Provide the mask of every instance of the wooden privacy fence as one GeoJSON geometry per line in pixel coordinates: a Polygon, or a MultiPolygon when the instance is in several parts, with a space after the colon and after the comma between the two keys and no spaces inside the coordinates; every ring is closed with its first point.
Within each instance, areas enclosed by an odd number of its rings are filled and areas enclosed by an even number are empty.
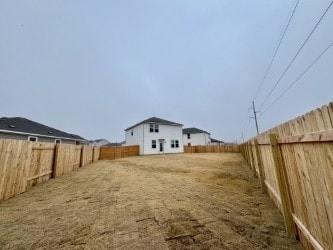
{"type": "Polygon", "coordinates": [[[252,168],[254,175],[259,177],[264,191],[268,193],[284,216],[286,229],[289,235],[298,237],[306,249],[333,249],[333,103],[320,108],[265,132],[241,145],[241,152],[252,168]]]}
{"type": "Polygon", "coordinates": [[[184,153],[215,153],[224,152],[239,153],[240,151],[239,145],[214,145],[210,146],[184,146],[184,153]]]}
{"type": "Polygon", "coordinates": [[[99,159],[99,148],[93,147],[64,144],[42,143],[30,142],[19,140],[0,140],[0,202],[8,199],[26,191],[26,189],[37,184],[62,175],[84,166],[99,159]]]}
{"type": "Polygon", "coordinates": [[[137,145],[133,145],[135,146],[130,146],[112,147],[101,147],[100,150],[100,159],[115,159],[128,157],[135,156],[139,156],[139,146],[137,145]]]}

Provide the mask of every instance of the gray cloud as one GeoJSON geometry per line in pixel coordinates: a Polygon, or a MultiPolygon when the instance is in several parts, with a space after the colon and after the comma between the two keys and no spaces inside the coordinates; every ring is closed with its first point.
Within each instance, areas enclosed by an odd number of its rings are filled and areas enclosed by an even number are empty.
{"type": "MultiPolygon", "coordinates": [[[[247,131],[246,138],[255,134],[253,122],[247,130],[248,109],[266,69],[291,8],[292,1],[162,1],[149,0],[135,1],[13,1],[2,1],[0,12],[0,96],[1,116],[22,116],[90,139],[106,138],[113,142],[125,139],[123,129],[153,115],[210,131],[213,137],[227,141],[240,140],[242,131],[247,131]]],[[[264,130],[332,101],[332,83],[333,73],[330,69],[333,57],[332,48],[289,92],[260,119],[260,128],[264,130]]],[[[271,72],[256,101],[260,104],[329,3],[325,0],[301,2],[271,72]]],[[[314,35],[284,79],[268,101],[267,106],[284,90],[333,39],[333,11],[331,9],[314,35]]]]}

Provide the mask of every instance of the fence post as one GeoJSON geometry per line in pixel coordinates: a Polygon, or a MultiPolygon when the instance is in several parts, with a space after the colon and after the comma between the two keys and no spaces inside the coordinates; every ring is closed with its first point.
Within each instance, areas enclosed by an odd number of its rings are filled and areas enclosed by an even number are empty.
{"type": "Polygon", "coordinates": [[[289,237],[293,237],[297,235],[296,231],[296,227],[292,217],[292,202],[290,194],[290,190],[288,188],[286,171],[284,166],[276,135],[274,134],[269,134],[270,145],[272,150],[274,165],[275,170],[278,184],[280,192],[282,207],[285,225],[287,233],[289,237]]]}
{"type": "Polygon", "coordinates": [[[265,180],[263,168],[263,165],[260,151],[258,141],[257,139],[254,139],[254,142],[256,154],[258,165],[260,180],[260,181],[262,188],[263,193],[267,193],[267,188],[265,184],[265,180]]]}
{"type": "Polygon", "coordinates": [[[95,148],[97,147],[93,146],[92,149],[92,162],[95,162],[95,153],[96,155],[95,148]]]}
{"type": "Polygon", "coordinates": [[[250,149],[249,142],[246,143],[247,149],[248,160],[248,164],[249,164],[251,169],[252,169],[252,165],[250,164],[252,164],[251,160],[250,149]]]}
{"type": "Polygon", "coordinates": [[[245,146],[246,148],[246,157],[247,155],[246,159],[248,164],[250,164],[250,157],[249,150],[249,146],[248,141],[245,146]]]}
{"type": "Polygon", "coordinates": [[[257,177],[256,169],[255,164],[254,156],[253,154],[252,143],[253,142],[249,141],[249,145],[250,159],[251,163],[250,164],[253,168],[253,176],[256,177],[257,177]]]}
{"type": "Polygon", "coordinates": [[[55,145],[54,153],[54,157],[52,169],[52,178],[55,178],[56,176],[58,161],[57,157],[58,158],[59,147],[60,145],[61,144],[57,143],[55,145]]]}
{"type": "Polygon", "coordinates": [[[80,161],[80,167],[83,167],[84,161],[85,147],[86,146],[81,146],[81,150],[80,161]]]}

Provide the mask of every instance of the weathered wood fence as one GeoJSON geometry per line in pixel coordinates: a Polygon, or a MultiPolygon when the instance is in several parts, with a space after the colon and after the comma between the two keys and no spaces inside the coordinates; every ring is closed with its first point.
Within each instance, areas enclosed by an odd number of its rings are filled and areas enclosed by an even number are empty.
{"type": "Polygon", "coordinates": [[[42,143],[31,142],[19,140],[2,140],[0,142],[0,202],[8,199],[26,191],[26,189],[33,186],[72,171],[78,168],[86,165],[99,159],[99,148],[85,146],[64,144],[42,143]]]}
{"type": "Polygon", "coordinates": [[[184,153],[214,153],[225,152],[238,153],[240,152],[240,148],[239,145],[213,145],[211,146],[184,146],[184,153]]]}
{"type": "Polygon", "coordinates": [[[130,146],[112,147],[101,147],[100,150],[100,159],[115,159],[128,157],[135,156],[139,156],[139,146],[137,145],[133,145],[135,146],[130,146]]]}
{"type": "Polygon", "coordinates": [[[251,166],[254,174],[260,178],[263,191],[268,193],[284,216],[286,228],[289,235],[299,238],[306,249],[333,249],[333,103],[320,108],[265,132],[241,145],[241,152],[251,166]]]}

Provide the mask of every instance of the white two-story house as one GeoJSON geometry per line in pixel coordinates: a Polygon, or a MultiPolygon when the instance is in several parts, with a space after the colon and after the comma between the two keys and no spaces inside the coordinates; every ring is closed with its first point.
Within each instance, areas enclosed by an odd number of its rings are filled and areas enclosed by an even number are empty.
{"type": "Polygon", "coordinates": [[[207,145],[211,145],[211,142],[210,133],[207,132],[203,130],[197,129],[199,128],[187,128],[183,129],[183,142],[185,146],[194,146],[201,145],[205,146],[207,145]]]}
{"type": "Polygon", "coordinates": [[[183,138],[182,129],[183,125],[181,124],[169,121],[155,117],[151,117],[130,127],[125,130],[126,146],[133,145],[140,145],[140,155],[154,154],[173,153],[183,153],[183,138]]]}

